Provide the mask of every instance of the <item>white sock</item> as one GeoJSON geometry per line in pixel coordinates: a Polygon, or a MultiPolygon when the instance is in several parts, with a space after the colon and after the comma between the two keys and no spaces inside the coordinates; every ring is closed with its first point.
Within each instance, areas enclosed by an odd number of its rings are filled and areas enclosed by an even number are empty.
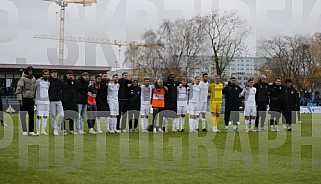
{"type": "Polygon", "coordinates": [[[144,120],[145,124],[144,125],[146,131],[148,129],[148,125],[149,121],[148,123],[148,118],[145,118],[145,122],[144,120]]]}
{"type": "Polygon", "coordinates": [[[283,129],[286,129],[287,127],[287,125],[285,124],[283,124],[283,129]]]}
{"type": "Polygon", "coordinates": [[[219,130],[218,129],[217,125],[214,126],[215,130],[219,130]]]}
{"type": "Polygon", "coordinates": [[[278,129],[278,125],[275,125],[275,128],[278,129]]]}
{"type": "Polygon", "coordinates": [[[40,130],[40,119],[37,118],[36,121],[36,130],[40,130]]]}
{"type": "Polygon", "coordinates": [[[197,118],[195,119],[194,120],[194,128],[195,130],[199,128],[199,124],[198,126],[199,122],[199,119],[197,118]]]}
{"type": "Polygon", "coordinates": [[[168,118],[165,118],[165,122],[164,120],[165,126],[165,131],[169,130],[168,129],[168,118]]]}
{"type": "Polygon", "coordinates": [[[111,118],[110,117],[106,117],[105,120],[106,126],[106,130],[111,130],[112,126],[110,126],[110,122],[111,118]]]}
{"type": "Polygon", "coordinates": [[[193,131],[194,129],[194,119],[190,118],[189,121],[189,127],[190,131],[193,131]]]}
{"type": "Polygon", "coordinates": [[[225,129],[228,129],[228,126],[225,126],[225,129]]]}
{"type": "Polygon", "coordinates": [[[181,124],[181,129],[184,129],[185,121],[185,117],[182,117],[181,124]]]}
{"type": "Polygon", "coordinates": [[[255,119],[251,119],[251,129],[254,129],[255,127],[255,119]]]}
{"type": "Polygon", "coordinates": [[[140,121],[141,125],[141,129],[144,130],[146,129],[145,124],[145,119],[147,118],[141,118],[141,123],[140,121]]]}
{"type": "Polygon", "coordinates": [[[47,118],[43,118],[42,121],[42,130],[45,131],[46,129],[47,122],[47,118]]]}
{"type": "Polygon", "coordinates": [[[206,129],[206,119],[204,118],[202,118],[202,129],[206,129]]]}
{"type": "Polygon", "coordinates": [[[237,125],[233,125],[234,131],[237,127],[237,125]]]}
{"type": "Polygon", "coordinates": [[[96,120],[97,131],[101,131],[101,127],[100,126],[101,124],[100,117],[97,117],[96,120]]]}
{"type": "Polygon", "coordinates": [[[249,125],[249,120],[245,120],[245,128],[248,129],[249,125]]]}
{"type": "Polygon", "coordinates": [[[196,118],[194,121],[194,125],[195,129],[198,129],[199,127],[199,118],[196,118]]]}
{"type": "Polygon", "coordinates": [[[112,123],[114,132],[116,130],[117,130],[116,126],[117,128],[117,118],[112,118],[112,123]]]}
{"type": "Polygon", "coordinates": [[[270,125],[271,129],[273,129],[275,127],[272,125],[270,125]]]}
{"type": "Polygon", "coordinates": [[[173,123],[172,130],[175,131],[178,129],[179,129],[179,118],[174,118],[173,123]]]}

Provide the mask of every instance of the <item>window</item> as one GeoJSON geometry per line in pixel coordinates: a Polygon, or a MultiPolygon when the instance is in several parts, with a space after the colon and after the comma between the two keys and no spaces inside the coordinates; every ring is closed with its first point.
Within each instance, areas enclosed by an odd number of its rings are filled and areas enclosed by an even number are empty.
{"type": "Polygon", "coordinates": [[[240,80],[243,78],[239,77],[236,79],[240,80]]]}
{"type": "Polygon", "coordinates": [[[244,66],[244,64],[239,65],[242,66],[244,66]]]}
{"type": "Polygon", "coordinates": [[[246,64],[246,66],[251,66],[248,64],[246,64]]]}
{"type": "Polygon", "coordinates": [[[248,80],[248,77],[244,77],[244,80],[248,80]]]}
{"type": "Polygon", "coordinates": [[[244,82],[244,85],[247,85],[247,82],[244,82]]]}

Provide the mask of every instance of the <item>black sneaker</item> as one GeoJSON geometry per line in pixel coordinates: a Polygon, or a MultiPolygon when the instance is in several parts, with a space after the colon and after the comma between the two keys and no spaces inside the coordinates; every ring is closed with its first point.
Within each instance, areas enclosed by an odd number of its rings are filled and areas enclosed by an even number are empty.
{"type": "Polygon", "coordinates": [[[207,132],[207,129],[206,128],[201,131],[203,132],[207,132]]]}
{"type": "Polygon", "coordinates": [[[199,132],[199,129],[196,129],[197,132],[199,132]]]}
{"type": "Polygon", "coordinates": [[[184,132],[184,129],[183,129],[179,132],[184,132]]]}
{"type": "Polygon", "coordinates": [[[290,128],[286,131],[292,131],[292,129],[290,128]]]}

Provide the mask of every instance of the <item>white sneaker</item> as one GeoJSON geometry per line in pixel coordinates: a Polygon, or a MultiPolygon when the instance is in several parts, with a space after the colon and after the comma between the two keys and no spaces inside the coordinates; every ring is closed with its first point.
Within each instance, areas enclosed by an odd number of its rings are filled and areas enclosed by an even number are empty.
{"type": "Polygon", "coordinates": [[[39,136],[33,132],[29,132],[29,135],[32,136],[39,136]]]}
{"type": "Polygon", "coordinates": [[[111,130],[110,129],[106,129],[106,133],[111,133],[111,130]]]}
{"type": "Polygon", "coordinates": [[[159,127],[158,132],[163,133],[164,131],[160,128],[159,127]]]}
{"type": "Polygon", "coordinates": [[[109,132],[106,131],[107,134],[108,132],[114,134],[116,132],[113,130],[108,131],[110,130],[107,131],[109,132]]]}
{"type": "Polygon", "coordinates": [[[28,132],[23,132],[23,136],[27,136],[28,134],[28,132]]]}
{"type": "Polygon", "coordinates": [[[153,133],[157,133],[156,128],[154,128],[153,131],[153,133]]]}
{"type": "Polygon", "coordinates": [[[301,124],[301,121],[298,121],[298,124],[301,124]]]}
{"type": "Polygon", "coordinates": [[[67,134],[66,130],[63,130],[63,135],[67,135],[67,134]]]}
{"type": "Polygon", "coordinates": [[[137,129],[134,129],[133,132],[138,132],[137,129]]]}
{"type": "Polygon", "coordinates": [[[244,131],[247,133],[249,132],[249,129],[246,128],[244,131]]]}
{"type": "Polygon", "coordinates": [[[271,132],[274,132],[275,131],[274,127],[271,127],[271,132]]]}
{"type": "Polygon", "coordinates": [[[237,125],[240,125],[242,123],[238,122],[237,121],[237,125]]]}
{"type": "Polygon", "coordinates": [[[124,129],[125,130],[121,130],[121,132],[125,133],[128,132],[124,129]]]}
{"type": "Polygon", "coordinates": [[[177,131],[176,130],[172,130],[172,132],[176,133],[177,131]]]}
{"type": "Polygon", "coordinates": [[[122,131],[118,130],[115,130],[115,133],[120,133],[122,131]]]}
{"type": "Polygon", "coordinates": [[[277,127],[276,131],[279,132],[280,131],[277,127]]]}
{"type": "Polygon", "coordinates": [[[222,132],[218,129],[216,129],[216,132],[222,132]]]}
{"type": "Polygon", "coordinates": [[[90,129],[89,132],[89,134],[97,134],[97,132],[96,132],[92,129],[90,129]]]}
{"type": "Polygon", "coordinates": [[[59,134],[58,130],[54,130],[54,135],[56,136],[60,135],[59,134]]]}
{"type": "Polygon", "coordinates": [[[101,134],[102,132],[101,128],[99,127],[97,127],[97,133],[101,134]]]}

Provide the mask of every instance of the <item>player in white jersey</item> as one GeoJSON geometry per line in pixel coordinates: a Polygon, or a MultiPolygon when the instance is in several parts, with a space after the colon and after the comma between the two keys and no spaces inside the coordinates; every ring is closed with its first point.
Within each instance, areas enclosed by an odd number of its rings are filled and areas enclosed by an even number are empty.
{"type": "MultiPolygon", "coordinates": [[[[200,83],[201,92],[200,101],[200,114],[202,122],[202,130],[203,132],[207,132],[206,125],[206,115],[208,104],[208,93],[209,85],[210,85],[208,81],[208,74],[206,73],[205,72],[202,76],[202,81],[200,83]]],[[[197,124],[197,131],[198,129],[198,122],[197,124]]]]}
{"type": "Polygon", "coordinates": [[[112,77],[112,83],[111,81],[108,85],[108,91],[107,100],[110,110],[110,115],[111,119],[110,126],[110,133],[120,133],[120,131],[116,129],[117,123],[117,116],[119,113],[118,93],[120,86],[118,82],[118,78],[119,78],[118,74],[114,74],[112,77]]]}
{"type": "Polygon", "coordinates": [[[173,125],[173,130],[177,131],[184,132],[185,117],[187,113],[188,97],[189,89],[186,78],[184,78],[181,80],[181,84],[177,87],[178,94],[177,107],[177,113],[178,116],[179,118],[177,123],[176,121],[174,127],[173,125]],[[174,129],[175,127],[176,129],[176,130],[174,129]]]}
{"type": "Polygon", "coordinates": [[[144,83],[141,87],[141,105],[140,109],[141,123],[141,128],[143,133],[148,132],[147,130],[148,128],[148,118],[150,114],[151,106],[151,101],[152,95],[151,97],[153,87],[154,86],[150,85],[150,80],[147,78],[144,79],[144,83]]]}
{"type": "Polygon", "coordinates": [[[249,123],[251,120],[251,131],[255,132],[255,121],[257,113],[256,106],[256,102],[255,98],[256,94],[256,89],[257,88],[253,87],[254,83],[253,79],[251,77],[248,81],[248,83],[241,93],[240,96],[240,97],[244,96],[245,98],[244,107],[245,125],[245,132],[249,132],[249,123]]]}
{"type": "Polygon", "coordinates": [[[189,116],[190,114],[189,122],[190,132],[197,132],[197,129],[196,131],[199,116],[200,112],[200,101],[201,89],[200,85],[201,77],[196,75],[193,86],[191,83],[189,86],[190,90],[189,97],[189,116]]]}
{"type": "Polygon", "coordinates": [[[49,111],[50,107],[49,108],[50,103],[49,98],[49,90],[50,82],[48,81],[49,75],[49,70],[46,69],[42,71],[42,77],[36,80],[36,107],[37,112],[36,129],[37,130],[36,133],[38,135],[42,134],[43,135],[48,135],[45,130],[46,130],[47,119],[49,115],[49,111]],[[42,125],[42,129],[40,132],[40,124],[43,124],[42,125]],[[42,118],[42,122],[40,123],[40,122],[42,118]]]}

